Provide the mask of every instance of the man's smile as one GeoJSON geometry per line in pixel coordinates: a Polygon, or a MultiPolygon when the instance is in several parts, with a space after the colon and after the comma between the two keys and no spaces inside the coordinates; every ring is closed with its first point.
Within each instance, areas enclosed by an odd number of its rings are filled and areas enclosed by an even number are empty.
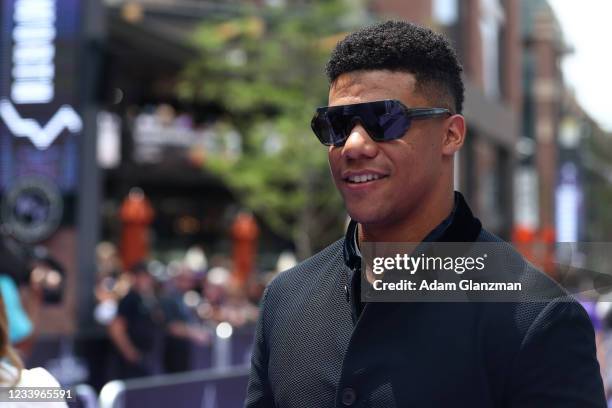
{"type": "Polygon", "coordinates": [[[344,185],[351,189],[360,189],[372,186],[372,185],[377,184],[390,176],[386,173],[375,170],[360,170],[358,171],[347,171],[343,172],[342,177],[343,182],[344,180],[344,185]]]}

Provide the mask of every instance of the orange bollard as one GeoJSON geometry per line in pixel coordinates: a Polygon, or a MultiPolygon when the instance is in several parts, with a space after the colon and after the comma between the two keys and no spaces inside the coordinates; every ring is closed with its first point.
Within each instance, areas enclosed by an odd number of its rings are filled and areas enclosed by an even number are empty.
{"type": "Polygon", "coordinates": [[[517,250],[529,261],[533,263],[535,258],[534,249],[534,242],[535,234],[532,228],[524,226],[517,225],[514,229],[512,236],[512,240],[514,243],[517,250]]]}
{"type": "Polygon", "coordinates": [[[120,210],[120,218],[122,223],[122,227],[120,249],[121,260],[124,268],[129,270],[134,264],[145,259],[149,253],[148,230],[154,216],[154,211],[149,201],[140,188],[132,188],[122,204],[120,210]]]}
{"type": "Polygon", "coordinates": [[[233,278],[240,286],[244,286],[254,268],[256,252],[256,243],[259,231],[256,221],[252,214],[245,212],[240,212],[236,217],[231,228],[231,232],[233,240],[233,261],[234,265],[233,278]]]}

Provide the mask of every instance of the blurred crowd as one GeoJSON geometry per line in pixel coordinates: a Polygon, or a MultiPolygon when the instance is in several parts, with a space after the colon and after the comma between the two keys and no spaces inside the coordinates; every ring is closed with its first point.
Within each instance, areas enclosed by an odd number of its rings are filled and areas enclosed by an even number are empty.
{"type": "Polygon", "coordinates": [[[165,264],[157,260],[142,260],[125,269],[121,265],[118,251],[113,244],[106,242],[98,245],[97,252],[98,277],[95,290],[97,305],[94,311],[94,317],[97,323],[105,328],[113,350],[114,357],[111,378],[129,378],[161,373],[174,373],[199,368],[197,358],[193,355],[198,347],[214,347],[215,338],[224,334],[220,327],[230,328],[234,331],[247,330],[250,336],[258,314],[258,304],[266,284],[273,274],[252,274],[246,282],[238,281],[232,272],[232,259],[222,255],[211,256],[210,262],[202,248],[192,247],[181,257],[165,264]]]}
{"type": "MultiPolygon", "coordinates": [[[[250,274],[246,280],[238,279],[233,270],[233,260],[226,255],[214,254],[209,257],[201,247],[193,247],[165,263],[158,260],[143,259],[124,269],[117,247],[108,241],[97,245],[96,256],[97,273],[95,289],[96,304],[91,318],[95,323],[94,336],[88,335],[85,347],[75,346],[75,354],[87,365],[88,379],[84,380],[98,389],[110,380],[131,378],[227,365],[248,364],[254,327],[258,314],[258,305],[266,285],[277,271],[250,274]],[[245,343],[224,352],[238,355],[219,356],[219,343],[231,336],[234,343],[245,343]]],[[[26,361],[39,340],[36,336],[38,310],[48,304],[60,301],[65,278],[63,267],[40,249],[21,254],[3,243],[0,249],[0,289],[7,310],[10,341],[26,361]]],[[[281,254],[276,269],[285,269],[295,264],[295,257],[289,254],[281,254]]]]}
{"type": "Polygon", "coordinates": [[[34,335],[40,309],[45,304],[56,304],[61,302],[65,284],[65,271],[62,265],[42,246],[31,247],[22,245],[0,232],[0,292],[6,308],[9,340],[22,355],[27,355],[32,348],[35,339],[34,335]]]}

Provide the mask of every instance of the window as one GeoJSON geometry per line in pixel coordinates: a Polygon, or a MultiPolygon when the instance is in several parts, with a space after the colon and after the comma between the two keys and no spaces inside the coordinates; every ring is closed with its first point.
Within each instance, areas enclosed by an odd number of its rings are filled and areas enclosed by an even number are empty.
{"type": "Polygon", "coordinates": [[[484,89],[486,95],[495,98],[500,96],[500,86],[499,63],[500,59],[499,42],[501,27],[505,19],[504,11],[498,0],[480,0],[481,9],[479,26],[482,40],[484,89]]]}

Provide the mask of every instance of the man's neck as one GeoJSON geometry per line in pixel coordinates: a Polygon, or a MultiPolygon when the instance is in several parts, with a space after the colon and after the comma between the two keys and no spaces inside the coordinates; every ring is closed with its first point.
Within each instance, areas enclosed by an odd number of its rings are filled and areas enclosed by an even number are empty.
{"type": "Polygon", "coordinates": [[[454,196],[452,191],[444,201],[442,206],[438,201],[436,205],[423,208],[416,208],[411,215],[401,222],[377,225],[363,224],[359,224],[358,233],[358,242],[422,242],[426,236],[449,216],[453,208],[454,202],[454,196]]]}

